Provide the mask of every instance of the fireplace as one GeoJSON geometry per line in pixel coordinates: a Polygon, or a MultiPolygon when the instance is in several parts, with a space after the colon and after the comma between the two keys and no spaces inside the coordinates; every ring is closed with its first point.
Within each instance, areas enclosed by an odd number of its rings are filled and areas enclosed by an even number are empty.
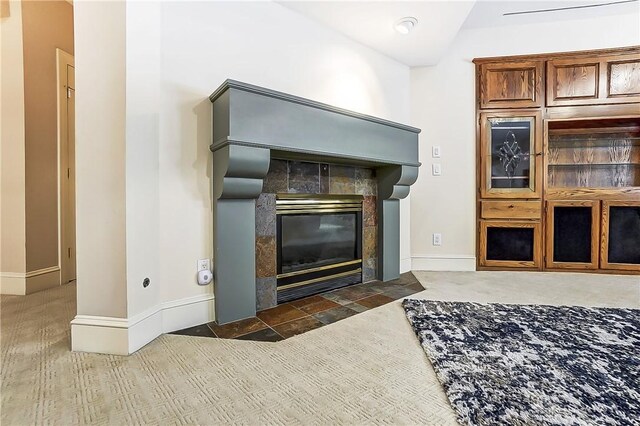
{"type": "MultiPolygon", "coordinates": [[[[274,306],[296,288],[310,290],[307,285],[321,285],[331,280],[362,279],[378,279],[386,281],[398,278],[400,273],[400,200],[408,196],[410,186],[416,181],[420,164],[418,157],[418,135],[420,129],[236,81],[226,80],[210,97],[213,107],[212,161],[215,304],[215,319],[221,324],[255,316],[256,310],[274,306]],[[336,261],[354,248],[347,238],[338,244],[345,253],[338,253],[330,260],[297,259],[281,265],[278,273],[276,222],[291,226],[282,214],[276,214],[276,193],[316,194],[358,194],[366,196],[360,207],[363,217],[356,227],[362,226],[361,240],[362,262],[358,263],[359,255],[349,256],[350,261],[336,261]],[[287,159],[290,167],[295,162],[321,163],[317,178],[290,168],[286,178],[269,179],[270,167],[280,164],[273,159],[287,159]],[[359,186],[357,176],[351,176],[352,166],[342,170],[336,165],[333,173],[321,164],[350,165],[369,169],[371,176],[364,181],[375,181],[376,191],[372,193],[359,186]],[[350,274],[305,284],[300,282],[321,278],[316,275],[328,266],[334,266],[327,275],[350,274]],[[297,286],[286,288],[285,277],[296,281],[297,286]],[[306,279],[296,276],[306,274],[306,279]]],[[[341,215],[334,215],[321,229],[343,229],[328,235],[342,234],[353,225],[353,219],[340,220],[341,215]]]]}
{"type": "Polygon", "coordinates": [[[363,195],[278,194],[276,198],[277,302],[280,303],[356,283],[362,282],[363,263],[362,259],[363,211],[363,195]]]}

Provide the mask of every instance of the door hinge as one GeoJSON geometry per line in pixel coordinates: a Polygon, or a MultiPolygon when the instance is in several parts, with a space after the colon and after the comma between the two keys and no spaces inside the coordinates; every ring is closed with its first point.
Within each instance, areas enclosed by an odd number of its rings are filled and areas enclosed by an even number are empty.
{"type": "Polygon", "coordinates": [[[69,246],[68,251],[68,258],[71,258],[71,249],[69,246]]]}
{"type": "Polygon", "coordinates": [[[68,168],[67,171],[67,178],[70,179],[70,168],[68,168]]]}
{"type": "Polygon", "coordinates": [[[67,98],[71,98],[71,94],[72,90],[70,87],[67,87],[67,98]]]}

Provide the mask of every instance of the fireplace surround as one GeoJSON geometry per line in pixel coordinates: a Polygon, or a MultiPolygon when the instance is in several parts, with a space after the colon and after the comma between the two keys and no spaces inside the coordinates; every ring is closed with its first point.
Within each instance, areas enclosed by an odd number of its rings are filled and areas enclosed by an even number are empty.
{"type": "Polygon", "coordinates": [[[377,246],[376,277],[384,281],[398,278],[400,273],[399,200],[406,197],[418,174],[418,139],[419,129],[236,81],[228,80],[210,96],[213,107],[213,167],[212,171],[214,215],[214,283],[216,319],[220,325],[256,315],[257,268],[256,258],[275,250],[274,240],[264,239],[267,245],[257,250],[263,237],[256,233],[256,211],[261,200],[268,173],[276,158],[294,162],[307,162],[339,166],[368,168],[374,171],[377,188],[376,206],[377,224],[375,235],[377,246]]]}

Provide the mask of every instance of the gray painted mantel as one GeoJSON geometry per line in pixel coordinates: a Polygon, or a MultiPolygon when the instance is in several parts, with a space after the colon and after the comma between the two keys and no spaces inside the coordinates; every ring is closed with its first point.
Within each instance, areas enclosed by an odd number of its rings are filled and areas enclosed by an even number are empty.
{"type": "Polygon", "coordinates": [[[279,92],[228,79],[210,97],[213,107],[213,168],[214,230],[214,269],[216,320],[221,324],[254,316],[256,311],[255,230],[255,200],[261,193],[264,178],[268,171],[271,157],[279,158],[358,165],[375,168],[378,182],[378,278],[386,281],[399,277],[399,200],[408,196],[410,186],[416,181],[420,164],[418,160],[418,136],[420,129],[357,113],[279,92]]]}

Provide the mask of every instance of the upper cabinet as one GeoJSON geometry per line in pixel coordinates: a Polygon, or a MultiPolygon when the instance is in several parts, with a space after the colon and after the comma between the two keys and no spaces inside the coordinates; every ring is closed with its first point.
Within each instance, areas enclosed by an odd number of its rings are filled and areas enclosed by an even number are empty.
{"type": "Polygon", "coordinates": [[[480,65],[479,84],[480,108],[520,108],[539,107],[543,106],[544,82],[544,61],[523,61],[519,62],[495,63],[485,63],[480,65]]]}
{"type": "Polygon", "coordinates": [[[552,59],[547,62],[547,106],[586,105],[640,102],[640,53],[623,55],[605,56],[601,55],[589,57],[558,59],[552,59]]]}

